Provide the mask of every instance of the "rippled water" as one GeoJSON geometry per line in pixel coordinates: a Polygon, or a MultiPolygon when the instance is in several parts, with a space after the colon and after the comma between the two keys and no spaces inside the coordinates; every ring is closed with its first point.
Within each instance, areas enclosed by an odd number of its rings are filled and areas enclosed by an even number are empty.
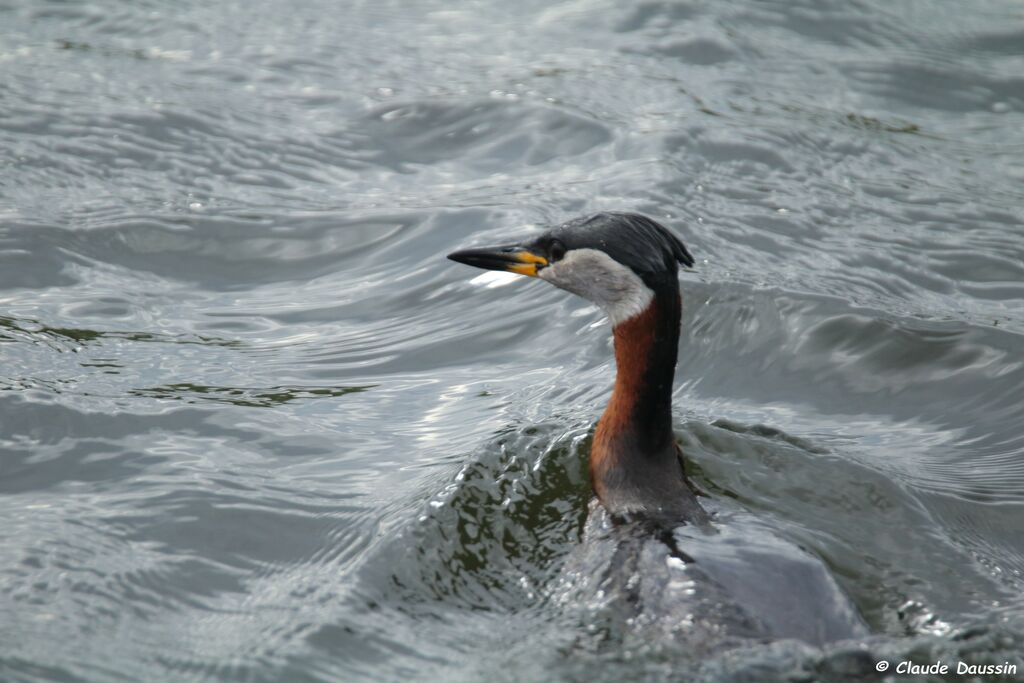
{"type": "Polygon", "coordinates": [[[1024,649],[1024,10],[1020,2],[705,2],[133,3],[0,0],[0,678],[5,681],[751,680],[850,676],[852,660],[1018,662],[1024,649]],[[566,560],[578,545],[589,496],[584,470],[590,431],[609,393],[613,366],[608,328],[597,309],[541,283],[496,278],[447,262],[442,255],[601,209],[640,210],[670,225],[691,246],[699,266],[683,276],[684,328],[676,387],[676,430],[701,488],[734,515],[747,515],[824,559],[861,610],[875,635],[821,651],[787,642],[702,657],[654,642],[595,637],[588,612],[564,590],[566,560]]]}

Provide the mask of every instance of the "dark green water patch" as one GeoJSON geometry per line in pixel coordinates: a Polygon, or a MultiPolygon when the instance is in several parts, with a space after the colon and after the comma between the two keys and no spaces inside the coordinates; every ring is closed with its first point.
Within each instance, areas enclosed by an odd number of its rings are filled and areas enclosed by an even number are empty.
{"type": "Polygon", "coordinates": [[[243,407],[271,407],[296,401],[323,398],[340,397],[369,390],[376,385],[333,387],[309,387],[281,386],[260,388],[248,387],[225,387],[209,386],[186,383],[179,383],[158,387],[129,390],[129,394],[142,397],[179,401],[187,403],[216,402],[225,403],[243,407]]]}
{"type": "MultiPolygon", "coordinates": [[[[72,342],[85,345],[107,339],[137,342],[149,342],[175,344],[190,344],[237,348],[245,345],[240,341],[207,336],[183,334],[177,335],[135,331],[97,330],[78,328],[49,326],[32,319],[16,318],[0,316],[0,341],[8,342],[27,341],[31,343],[61,343],[72,342]]],[[[55,350],[77,350],[56,346],[55,350]]]]}
{"type": "Polygon", "coordinates": [[[542,600],[543,589],[557,563],[579,538],[590,495],[585,466],[590,444],[586,432],[552,423],[523,428],[509,427],[461,466],[449,485],[429,499],[416,522],[402,529],[379,560],[391,567],[388,582],[399,590],[406,607],[411,603],[428,604],[438,601],[464,609],[516,611],[542,600]]]}

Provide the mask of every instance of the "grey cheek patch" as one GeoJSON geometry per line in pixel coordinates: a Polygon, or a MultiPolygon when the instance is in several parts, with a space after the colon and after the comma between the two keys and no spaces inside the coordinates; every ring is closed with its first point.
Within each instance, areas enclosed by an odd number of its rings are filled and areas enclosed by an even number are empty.
{"type": "Polygon", "coordinates": [[[603,252],[592,249],[576,249],[568,252],[563,259],[540,271],[539,277],[558,287],[578,295],[598,305],[608,316],[613,326],[625,321],[645,310],[653,298],[653,293],[631,269],[619,263],[603,252]]]}

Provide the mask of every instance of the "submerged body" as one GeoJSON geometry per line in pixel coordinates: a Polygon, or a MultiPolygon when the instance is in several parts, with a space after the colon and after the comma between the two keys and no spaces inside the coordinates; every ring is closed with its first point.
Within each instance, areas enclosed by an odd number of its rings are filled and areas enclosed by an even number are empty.
{"type": "Polygon", "coordinates": [[[587,622],[606,622],[611,629],[628,630],[615,640],[633,640],[651,645],[680,644],[696,655],[768,641],[795,639],[814,646],[867,635],[868,631],[855,607],[821,560],[785,539],[776,529],[744,511],[713,503],[708,505],[714,524],[684,524],[673,529],[672,544],[686,554],[683,560],[642,522],[616,523],[597,501],[590,509],[581,544],[573,551],[562,573],[562,593],[587,612],[587,622]]]}
{"type": "Polygon", "coordinates": [[[684,462],[672,429],[672,386],[677,358],[681,312],[677,264],[694,264],[684,244],[660,224],[637,214],[606,213],[571,221],[523,244],[456,252],[449,258],[470,265],[538,277],[598,304],[607,314],[613,327],[617,373],[611,398],[595,430],[589,465],[591,483],[600,506],[592,506],[584,541],[574,561],[582,589],[593,588],[626,621],[687,642],[690,647],[709,650],[744,641],[795,638],[814,645],[866,634],[866,629],[855,608],[819,560],[746,517],[732,515],[733,528],[714,523],[685,476],[684,462]]]}

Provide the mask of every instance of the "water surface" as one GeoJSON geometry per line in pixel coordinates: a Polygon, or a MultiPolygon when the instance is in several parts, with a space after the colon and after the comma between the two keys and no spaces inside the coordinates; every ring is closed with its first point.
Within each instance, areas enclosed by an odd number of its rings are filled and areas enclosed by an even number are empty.
{"type": "Polygon", "coordinates": [[[1019,3],[749,2],[302,3],[0,2],[0,580],[0,678],[7,681],[701,680],[839,678],[876,659],[1024,664],[1024,403],[1024,10],[1019,3]],[[593,613],[567,597],[563,567],[579,541],[589,495],[584,469],[590,432],[609,392],[614,368],[607,325],[596,308],[536,281],[498,279],[443,260],[453,249],[502,241],[581,214],[606,209],[642,211],[672,227],[694,251],[698,267],[682,276],[685,312],[676,385],[676,431],[702,490],[824,560],[873,628],[872,638],[821,650],[784,642],[699,659],[681,648],[593,635],[593,613]]]}

